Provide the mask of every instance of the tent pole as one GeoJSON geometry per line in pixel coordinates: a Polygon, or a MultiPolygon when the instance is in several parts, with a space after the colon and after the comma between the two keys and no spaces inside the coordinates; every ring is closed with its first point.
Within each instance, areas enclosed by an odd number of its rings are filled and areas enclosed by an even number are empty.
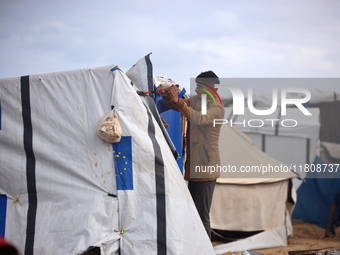
{"type": "Polygon", "coordinates": [[[325,233],[324,238],[329,238],[330,236],[330,231],[332,224],[332,220],[334,216],[334,214],[338,206],[338,202],[337,201],[333,201],[330,212],[328,222],[325,233]]]}

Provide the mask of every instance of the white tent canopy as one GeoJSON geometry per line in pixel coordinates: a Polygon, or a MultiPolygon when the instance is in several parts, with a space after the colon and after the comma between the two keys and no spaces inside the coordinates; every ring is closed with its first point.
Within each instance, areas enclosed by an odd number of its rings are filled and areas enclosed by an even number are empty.
{"type": "Polygon", "coordinates": [[[6,202],[0,204],[0,212],[5,212],[5,222],[3,230],[6,239],[15,245],[21,253],[32,254],[81,254],[91,247],[99,247],[102,254],[215,254],[181,174],[172,151],[146,99],[136,94],[137,88],[125,74],[113,65],[95,68],[21,77],[0,80],[1,117],[0,144],[0,193],[6,202]],[[123,132],[122,142],[112,145],[95,136],[97,125],[114,104],[123,132]]]}

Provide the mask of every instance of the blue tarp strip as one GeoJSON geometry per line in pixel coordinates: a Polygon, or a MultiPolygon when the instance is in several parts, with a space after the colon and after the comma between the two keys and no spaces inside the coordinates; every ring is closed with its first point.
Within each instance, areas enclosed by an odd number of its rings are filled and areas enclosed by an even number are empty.
{"type": "Polygon", "coordinates": [[[7,196],[4,194],[0,194],[0,236],[5,237],[5,232],[6,220],[7,202],[7,196]]]}

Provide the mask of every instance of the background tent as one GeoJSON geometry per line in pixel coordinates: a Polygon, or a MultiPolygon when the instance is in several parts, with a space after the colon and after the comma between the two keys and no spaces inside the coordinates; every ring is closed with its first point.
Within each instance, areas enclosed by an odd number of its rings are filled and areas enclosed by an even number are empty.
{"type": "MultiPolygon", "coordinates": [[[[340,164],[340,151],[339,136],[340,128],[338,115],[340,110],[340,91],[326,91],[322,89],[309,89],[311,93],[311,98],[309,102],[308,109],[313,115],[309,117],[305,116],[298,116],[299,110],[294,108],[288,108],[288,115],[284,118],[294,118],[303,124],[300,129],[283,130],[280,126],[270,127],[249,128],[238,125],[239,128],[252,138],[256,146],[274,158],[282,162],[298,166],[306,164],[340,164]]],[[[339,212],[340,206],[334,203],[339,201],[340,187],[338,181],[340,177],[339,173],[333,172],[333,175],[329,176],[323,174],[311,175],[300,173],[301,177],[305,177],[304,183],[294,179],[295,186],[298,187],[297,194],[297,202],[293,213],[293,217],[314,223],[321,227],[326,228],[328,223],[332,233],[339,224],[339,212]],[[335,207],[333,215],[330,215],[332,206],[335,207]]],[[[267,109],[271,106],[271,95],[262,95],[255,97],[254,101],[256,108],[263,107],[267,109]]],[[[247,120],[260,117],[252,115],[246,108],[246,114],[245,119],[247,120]]],[[[290,94],[289,98],[297,98],[302,95],[297,94],[290,94]]],[[[318,81],[321,85],[327,79],[319,79],[318,81]]],[[[241,122],[243,116],[238,116],[236,121],[241,122]]],[[[279,114],[275,116],[279,118],[279,114]]]]}
{"type": "Polygon", "coordinates": [[[340,90],[336,91],[322,91],[321,89],[317,89],[312,91],[312,100],[309,102],[312,107],[318,107],[320,110],[320,119],[321,127],[320,131],[321,149],[320,156],[323,161],[327,163],[340,163],[340,120],[339,116],[340,106],[340,90]]]}
{"type": "Polygon", "coordinates": [[[218,255],[228,251],[241,251],[247,249],[254,249],[274,247],[287,245],[287,238],[292,232],[290,217],[296,197],[295,190],[291,184],[291,179],[297,176],[294,173],[290,172],[289,168],[265,154],[253,144],[249,138],[237,129],[226,124],[222,126],[220,141],[221,166],[230,166],[230,169],[234,167],[235,171],[226,171],[221,173],[221,178],[218,179],[214,194],[211,211],[211,224],[213,229],[218,230],[244,232],[255,232],[259,233],[242,240],[220,245],[214,247],[218,255]],[[284,167],[285,171],[270,171],[269,166],[276,168],[284,167]],[[253,171],[246,172],[242,172],[242,169],[253,169],[253,171]],[[267,172],[264,171],[267,166],[267,172]]]}
{"type": "Polygon", "coordinates": [[[125,74],[113,65],[102,67],[47,74],[19,77],[0,80],[1,117],[0,144],[0,213],[1,217],[0,232],[24,254],[81,254],[94,247],[99,247],[101,254],[214,254],[213,248],[205,231],[175,160],[176,151],[167,138],[148,98],[141,98],[136,92],[137,88],[125,74]],[[122,142],[113,145],[106,143],[95,135],[96,129],[101,119],[110,109],[113,103],[123,130],[122,142]]]}
{"type": "Polygon", "coordinates": [[[313,164],[320,164],[325,167],[325,173],[315,178],[312,173],[307,174],[306,178],[297,191],[298,197],[297,203],[292,216],[295,218],[314,223],[318,226],[326,229],[325,236],[329,235],[328,231],[334,233],[336,227],[340,226],[340,169],[339,165],[340,161],[340,120],[339,116],[340,108],[340,91],[324,91],[321,89],[315,89],[311,91],[312,97],[309,103],[312,107],[318,107],[320,111],[320,122],[321,126],[320,131],[320,157],[316,157],[313,164]]]}
{"type": "MultiPolygon", "coordinates": [[[[334,235],[336,227],[340,226],[340,206],[334,209],[333,215],[329,218],[332,205],[340,205],[340,178],[330,178],[331,176],[327,178],[308,178],[308,174],[304,182],[302,183],[297,191],[297,197],[298,195],[297,203],[292,216],[294,218],[301,219],[307,222],[311,222],[322,228],[326,229],[328,224],[330,223],[329,229],[334,235]]],[[[327,165],[318,156],[313,163],[316,164],[327,165]]],[[[333,172],[333,176],[336,174],[329,164],[325,170],[329,173],[333,172]]]]}

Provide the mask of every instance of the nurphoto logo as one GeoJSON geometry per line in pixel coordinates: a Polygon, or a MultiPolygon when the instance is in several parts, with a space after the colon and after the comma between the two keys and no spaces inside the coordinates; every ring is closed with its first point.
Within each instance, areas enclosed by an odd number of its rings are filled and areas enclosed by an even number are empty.
{"type": "MultiPolygon", "coordinates": [[[[230,85],[225,85],[229,79],[221,79],[221,84],[216,84],[215,88],[205,83],[197,83],[203,86],[196,87],[206,93],[201,95],[201,115],[207,115],[207,95],[209,95],[216,105],[218,104],[217,99],[219,100],[219,104],[223,106],[221,95],[227,93],[231,94],[232,102],[231,106],[233,115],[238,115],[245,116],[245,107],[247,111],[256,116],[267,116],[271,115],[279,110],[280,116],[287,116],[287,108],[297,108],[303,115],[308,116],[312,115],[305,105],[311,100],[311,93],[308,89],[299,87],[288,87],[289,83],[286,87],[277,88],[277,87],[266,88],[265,93],[268,94],[271,92],[271,97],[266,101],[270,102],[270,105],[265,107],[257,107],[254,98],[253,89],[248,85],[246,97],[242,90],[242,89],[236,86],[230,85]],[[299,97],[293,97],[290,95],[299,95],[299,97]],[[219,89],[219,93],[217,93],[217,89],[219,89]]],[[[265,119],[263,118],[254,118],[237,122],[233,121],[233,119],[215,119],[212,126],[227,124],[228,122],[231,126],[238,125],[253,127],[271,126],[274,127],[278,124],[285,128],[297,127],[299,120],[290,118],[269,118],[265,119]]]]}

